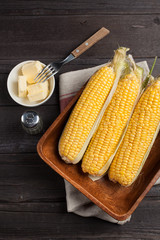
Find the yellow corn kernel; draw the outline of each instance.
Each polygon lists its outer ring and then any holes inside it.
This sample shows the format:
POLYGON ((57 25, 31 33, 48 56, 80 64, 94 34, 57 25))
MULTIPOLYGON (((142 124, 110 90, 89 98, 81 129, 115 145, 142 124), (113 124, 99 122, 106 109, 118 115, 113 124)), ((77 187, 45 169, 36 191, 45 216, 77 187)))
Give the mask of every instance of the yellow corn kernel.
POLYGON ((107 170, 110 164, 110 158, 114 153, 121 138, 122 134, 132 110, 136 99, 140 89, 141 83, 140 79, 133 73, 128 74, 122 79, 119 82, 117 88, 107 109, 106 109, 100 124, 97 130, 93 136, 86 152, 84 155, 82 162, 82 169, 83 171, 95 176, 102 176, 107 170))
POLYGON ((146 159, 145 157, 148 152, 147 151, 151 145, 152 141, 153 140, 160 121, 160 80, 158 79, 151 84, 144 92, 135 108, 134 112, 128 126, 126 133, 122 142, 109 169, 109 177, 111 181, 118 182, 124 186, 130 186, 137 177, 146 159))
POLYGON ((78 154, 83 146, 89 134, 98 115, 104 103, 113 84, 115 78, 115 74, 112 67, 104 66, 93 75, 84 90, 73 111, 72 112, 61 137, 59 145, 59 149, 60 155, 64 158, 68 158, 71 162, 75 159, 78 154))

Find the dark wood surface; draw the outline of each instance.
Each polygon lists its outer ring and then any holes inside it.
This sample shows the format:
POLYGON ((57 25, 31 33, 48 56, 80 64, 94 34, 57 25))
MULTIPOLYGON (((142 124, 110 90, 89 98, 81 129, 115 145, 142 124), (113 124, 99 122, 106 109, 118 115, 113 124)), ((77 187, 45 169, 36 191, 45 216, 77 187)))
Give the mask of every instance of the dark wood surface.
MULTIPOLYGON (((130 223, 123 226, 119 226, 94 218, 84 218, 71 213, 67 213, 66 208, 64 183, 62 178, 45 164, 38 156, 36 152, 36 145, 42 134, 35 136, 27 135, 22 129, 20 123, 20 115, 27 109, 14 103, 7 93, 6 82, 9 71, 18 63, 24 60, 38 59, 45 63, 65 57, 71 51, 102 26, 108 28, 111 32, 109 36, 102 40, 76 60, 64 67, 62 72, 84 68, 103 63, 113 55, 113 51, 119 45, 124 45, 131 48, 131 52, 137 61, 146 59, 151 67, 155 55, 160 56, 159 40, 160 36, 160 1, 156 0, 129 1, 125 0, 96 0, 76 1, 70 0, 24 1, 20 0, 10 1, 0 1, 0 125, 0 239, 27 239, 81 239, 85 240, 94 239, 100 240, 105 239, 138 239, 160 239, 160 187, 156 186, 152 188, 133 215, 130 223)), ((53 96, 45 105, 35 108, 42 116, 44 123, 44 132, 59 114, 58 85, 58 74, 56 80, 56 89, 53 96)), ((155 76, 160 74, 160 60, 158 60, 154 71, 155 76)))

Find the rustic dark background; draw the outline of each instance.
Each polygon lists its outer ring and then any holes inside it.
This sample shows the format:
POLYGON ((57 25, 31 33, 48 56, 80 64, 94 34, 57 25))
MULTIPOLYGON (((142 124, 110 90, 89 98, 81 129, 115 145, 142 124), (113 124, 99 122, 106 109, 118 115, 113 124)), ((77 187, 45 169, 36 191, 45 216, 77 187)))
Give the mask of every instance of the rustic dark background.
MULTIPOLYGON (((160 57, 160 0, 129 1, 125 0, 74 0, 39 0, 29 1, 19 0, 9 1, 0 1, 0 239, 23 239, 27 240, 34 239, 81 239, 85 240, 94 239, 98 240, 107 239, 121 240, 142 239, 160 239, 160 186, 153 187, 132 216, 131 222, 123 226, 113 224, 94 218, 84 218, 67 212, 66 207, 64 183, 62 178, 45 164, 38 156, 36 152, 36 145, 41 135, 33 136, 27 135, 22 129, 20 123, 20 115, 27 109, 14 103, 7 92, 6 82, 9 71, 19 62, 26 60, 38 59, 45 63, 65 57, 68 53, 102 26, 110 29, 111 33, 79 58, 64 67, 62 72, 94 66, 103 63, 113 55, 113 51, 119 45, 130 47, 132 53, 137 61, 144 59, 151 65, 155 56, 160 57)), ((55 92, 50 100, 42 106, 35 109, 43 116, 45 131, 59 114, 58 85, 58 74, 57 76, 55 92)), ((158 60, 154 71, 154 75, 160 74, 160 60, 158 60)))

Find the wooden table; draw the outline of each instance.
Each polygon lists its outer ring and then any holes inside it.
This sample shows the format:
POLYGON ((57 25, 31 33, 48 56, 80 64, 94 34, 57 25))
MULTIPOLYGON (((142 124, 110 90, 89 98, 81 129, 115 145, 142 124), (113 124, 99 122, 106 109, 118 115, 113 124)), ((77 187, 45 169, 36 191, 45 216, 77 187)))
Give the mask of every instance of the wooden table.
MULTIPOLYGON (((94 218, 84 218, 67 212, 66 207, 64 183, 62 178, 45 164, 38 156, 36 152, 36 145, 42 134, 35 136, 31 136, 25 133, 20 124, 20 116, 27 108, 17 105, 10 97, 7 91, 6 82, 8 74, 13 67, 18 63, 25 60, 38 59, 45 63, 65 57, 68 53, 101 27, 104 26, 111 30, 111 34, 97 44, 80 57, 63 68, 62 72, 94 66, 105 62, 113 56, 113 51, 119 45, 130 47, 132 53, 137 61, 146 59, 151 67, 155 55, 160 56, 160 1, 156 0, 139 1, 115 0, 110 1, 104 0, 93 0, 43 1, 20 1, 0 1, 0 239, 36 239, 81 239, 85 240, 94 239, 98 240, 107 239, 155 239, 160 239, 160 187, 156 186, 150 191, 133 215, 130 223, 120 226, 94 218)), ((44 123, 44 132, 59 114, 58 79, 58 74, 56 80, 56 88, 52 97, 45 105, 35 108, 42 116, 44 123)), ((160 74, 160 60, 158 60, 154 71, 154 75, 160 74)))

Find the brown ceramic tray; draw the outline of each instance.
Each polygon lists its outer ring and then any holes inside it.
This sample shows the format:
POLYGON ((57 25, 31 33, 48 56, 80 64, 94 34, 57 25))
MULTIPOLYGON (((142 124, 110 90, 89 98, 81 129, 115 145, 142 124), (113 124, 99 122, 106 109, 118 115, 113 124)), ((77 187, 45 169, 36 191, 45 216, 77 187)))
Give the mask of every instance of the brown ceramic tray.
POLYGON ((92 201, 114 218, 118 220, 124 220, 130 216, 137 207, 144 197, 154 184, 160 176, 160 133, 158 136, 153 146, 149 156, 139 176, 135 182, 129 187, 122 187, 118 184, 113 183, 108 179, 107 175, 101 179, 97 181, 93 182, 87 175, 82 172, 81 167, 81 162, 76 165, 69 165, 62 161, 58 153, 58 142, 63 129, 65 124, 72 109, 74 105, 81 93, 81 90, 67 106, 41 138, 37 146, 37 150, 41 158, 53 169, 85 195, 92 201))

